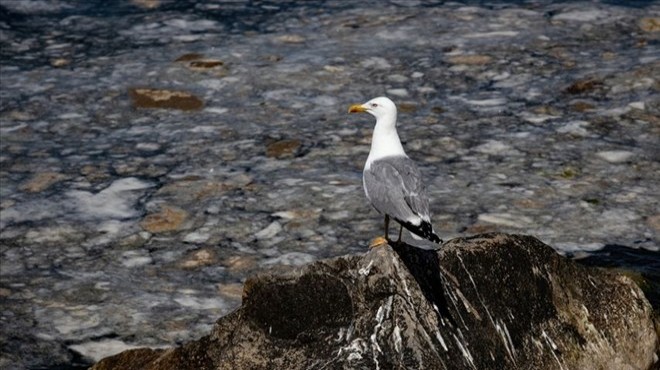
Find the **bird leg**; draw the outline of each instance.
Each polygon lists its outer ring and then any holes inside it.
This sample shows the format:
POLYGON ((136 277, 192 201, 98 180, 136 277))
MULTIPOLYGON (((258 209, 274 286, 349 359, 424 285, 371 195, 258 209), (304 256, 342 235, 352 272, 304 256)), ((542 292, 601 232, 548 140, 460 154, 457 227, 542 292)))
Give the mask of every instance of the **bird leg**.
POLYGON ((370 243, 369 248, 374 248, 389 243, 388 232, 389 224, 389 220, 390 220, 388 215, 385 215, 384 223, 385 229, 385 236, 383 237, 378 237, 373 239, 370 243))
POLYGON ((389 240, 388 235, 389 228, 389 224, 390 218, 389 220, 389 215, 386 214, 385 217, 384 225, 385 233, 385 239, 388 240, 389 240))
POLYGON ((401 242, 402 232, 403 227, 401 224, 400 227, 397 243, 400 243, 401 242))

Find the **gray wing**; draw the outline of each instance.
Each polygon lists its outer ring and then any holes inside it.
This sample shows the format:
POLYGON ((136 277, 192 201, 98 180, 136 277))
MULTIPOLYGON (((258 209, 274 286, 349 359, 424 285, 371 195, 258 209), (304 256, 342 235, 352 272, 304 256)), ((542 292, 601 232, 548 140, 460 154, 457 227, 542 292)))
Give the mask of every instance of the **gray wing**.
POLYGON ((429 204, 427 193, 421 179, 421 174, 414 162, 407 157, 386 157, 372 162, 370 168, 365 170, 363 176, 363 183, 366 195, 372 204, 379 212, 387 214, 396 219, 418 225, 421 219, 430 223, 429 204))

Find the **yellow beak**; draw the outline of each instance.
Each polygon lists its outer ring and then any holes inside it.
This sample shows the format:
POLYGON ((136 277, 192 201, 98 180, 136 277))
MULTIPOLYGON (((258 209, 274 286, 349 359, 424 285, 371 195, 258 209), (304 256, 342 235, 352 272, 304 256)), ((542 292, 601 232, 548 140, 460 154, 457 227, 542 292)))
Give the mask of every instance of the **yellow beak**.
POLYGON ((348 113, 355 113, 366 112, 367 109, 365 108, 360 104, 354 104, 349 107, 348 113))

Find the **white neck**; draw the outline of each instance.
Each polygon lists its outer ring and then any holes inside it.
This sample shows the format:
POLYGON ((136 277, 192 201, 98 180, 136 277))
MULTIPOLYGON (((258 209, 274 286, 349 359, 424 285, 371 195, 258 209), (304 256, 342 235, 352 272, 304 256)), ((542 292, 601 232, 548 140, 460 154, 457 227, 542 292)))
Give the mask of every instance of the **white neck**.
POLYGON ((396 116, 392 117, 382 117, 377 120, 373 134, 370 152, 365 165, 365 169, 368 169, 373 161, 386 157, 393 156, 406 156, 398 135, 396 128, 396 116))

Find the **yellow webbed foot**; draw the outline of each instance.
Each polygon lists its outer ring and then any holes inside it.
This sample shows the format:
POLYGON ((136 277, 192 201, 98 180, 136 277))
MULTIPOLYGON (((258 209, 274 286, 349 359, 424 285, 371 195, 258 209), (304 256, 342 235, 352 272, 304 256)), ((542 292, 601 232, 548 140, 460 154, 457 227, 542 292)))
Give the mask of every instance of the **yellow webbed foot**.
POLYGON ((381 236, 375 238, 370 242, 369 247, 370 249, 382 246, 388 244, 388 243, 387 239, 381 236))

